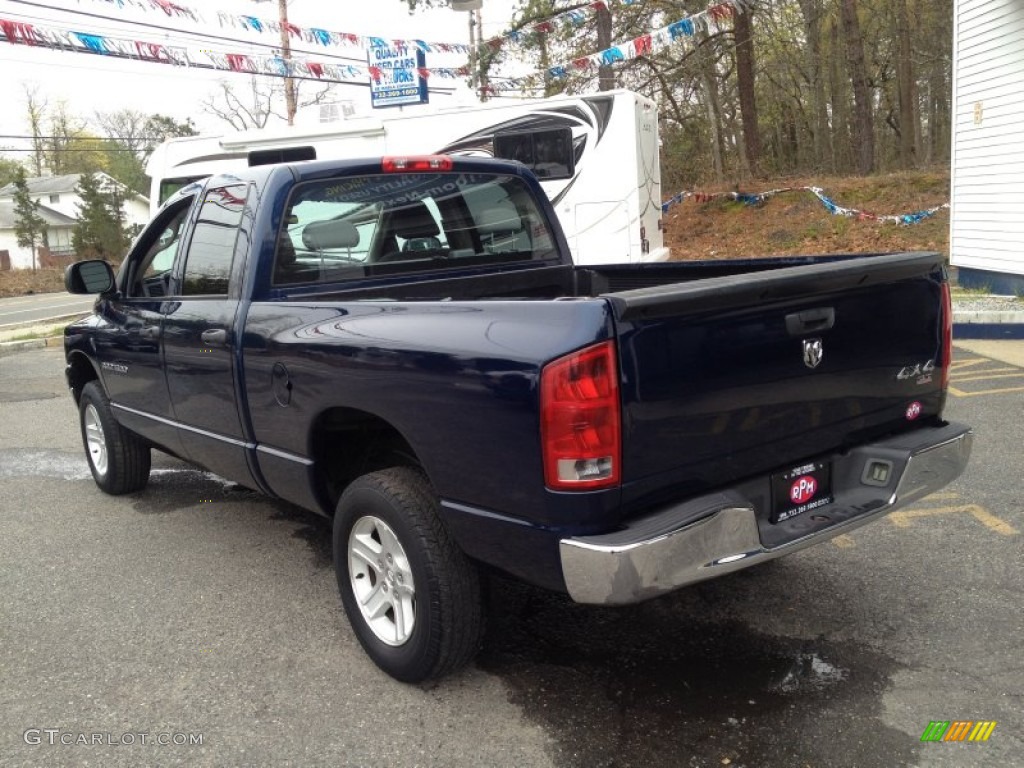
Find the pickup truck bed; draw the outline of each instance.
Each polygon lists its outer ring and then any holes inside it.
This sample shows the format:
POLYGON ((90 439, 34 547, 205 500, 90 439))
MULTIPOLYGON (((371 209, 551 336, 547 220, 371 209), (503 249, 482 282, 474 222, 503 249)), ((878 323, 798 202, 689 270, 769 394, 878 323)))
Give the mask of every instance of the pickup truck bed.
POLYGON ((817 257, 585 268, 572 265, 557 222, 535 179, 514 163, 446 159, 397 168, 383 160, 284 165, 206 181, 173 197, 137 242, 115 281, 93 262, 69 270, 69 290, 84 290, 91 277, 101 292, 93 317, 67 328, 68 378, 82 413, 84 439, 98 484, 112 493, 142 488, 152 445, 239 482, 335 518, 335 556, 343 602, 361 642, 377 663, 401 680, 441 674, 469 658, 473 642, 453 652, 451 635, 479 632, 476 570, 483 564, 587 602, 612 604, 640 600, 829 538, 944 486, 962 471, 970 451, 970 429, 942 421, 950 355, 951 315, 943 259, 936 253, 817 257), (460 597, 435 616, 436 586, 444 580, 460 597), (383 552, 410 566, 391 569, 383 552), (449 627, 446 610, 465 617, 449 627))

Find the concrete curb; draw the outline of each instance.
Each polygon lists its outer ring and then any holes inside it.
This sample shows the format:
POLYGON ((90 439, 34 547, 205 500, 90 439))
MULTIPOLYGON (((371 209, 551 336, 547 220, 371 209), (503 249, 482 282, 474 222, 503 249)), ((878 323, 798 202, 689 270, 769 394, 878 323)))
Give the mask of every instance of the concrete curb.
POLYGON ((4 342, 0 342, 0 358, 20 351, 61 346, 63 342, 63 336, 52 336, 46 338, 4 342))
POLYGON ((1004 339, 1011 340, 1024 339, 1024 311, 958 311, 954 309, 954 318, 953 333, 954 339, 1004 339))

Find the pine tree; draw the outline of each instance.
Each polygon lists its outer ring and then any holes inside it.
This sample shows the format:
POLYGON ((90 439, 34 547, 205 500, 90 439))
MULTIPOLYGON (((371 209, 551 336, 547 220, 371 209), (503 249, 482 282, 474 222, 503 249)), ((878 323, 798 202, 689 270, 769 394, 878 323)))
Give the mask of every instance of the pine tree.
POLYGON ((14 204, 16 241, 19 246, 29 248, 31 253, 31 268, 35 272, 37 263, 36 244, 42 242, 46 228, 46 222, 39 214, 40 204, 33 200, 29 192, 24 170, 19 168, 14 181, 15 187, 14 204))
POLYGON ((83 174, 76 189, 81 201, 78 205, 78 222, 72 234, 72 244, 78 258, 94 258, 115 259, 123 256, 129 242, 129 235, 124 226, 124 217, 121 209, 123 194, 116 185, 103 185, 97 174, 83 174))

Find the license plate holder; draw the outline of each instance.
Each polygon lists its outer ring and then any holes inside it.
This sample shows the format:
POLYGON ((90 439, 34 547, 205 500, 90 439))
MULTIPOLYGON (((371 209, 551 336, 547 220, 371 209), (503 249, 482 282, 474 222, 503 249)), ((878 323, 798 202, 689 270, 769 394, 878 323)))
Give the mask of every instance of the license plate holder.
POLYGON ((832 467, 830 462, 808 462, 771 476, 772 498, 772 506, 770 520, 772 524, 780 523, 831 503, 834 499, 832 493, 832 467))

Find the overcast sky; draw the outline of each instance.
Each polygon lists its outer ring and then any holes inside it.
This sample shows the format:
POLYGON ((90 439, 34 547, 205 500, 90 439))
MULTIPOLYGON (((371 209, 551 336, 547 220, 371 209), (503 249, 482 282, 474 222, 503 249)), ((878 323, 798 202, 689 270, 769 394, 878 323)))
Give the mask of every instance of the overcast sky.
MULTIPOLYGON (((64 99, 73 114, 91 118, 94 112, 132 108, 146 113, 159 112, 181 120, 190 116, 202 130, 224 130, 227 124, 201 111, 200 104, 222 78, 246 88, 248 75, 220 73, 11 44, 0 40, 0 135, 26 135, 24 84, 37 87, 40 95, 52 104, 64 99)), ((272 19, 277 17, 277 3, 245 0, 175 0, 176 4, 198 11, 208 24, 204 27, 187 18, 170 17, 159 11, 117 6, 117 0, 0 0, 0 20, 30 23, 38 26, 180 46, 201 47, 208 41, 186 33, 204 31, 240 42, 209 40, 220 51, 269 55, 270 49, 250 47, 246 42, 275 44, 276 36, 218 25, 217 11, 272 19), (164 31, 140 24, 167 27, 164 31)), ((468 14, 446 8, 409 14, 403 0, 290 0, 289 20, 296 25, 391 39, 420 38, 431 42, 468 43, 468 14)), ((516 0, 483 0, 484 34, 489 37, 501 34, 509 25, 516 0)), ((296 43, 297 48, 314 51, 325 61, 343 64, 327 55, 349 57, 365 63, 365 53, 357 48, 296 43)), ((359 112, 370 112, 368 88, 337 87, 337 99, 353 99, 359 112)), ((453 67, 465 64, 465 55, 428 55, 427 67, 453 67)), ((433 78, 432 85, 453 88, 462 81, 433 78)), ((0 147, 25 146, 11 139, 0 138, 0 147)), ((451 102, 451 97, 431 95, 433 103, 451 102)), ((306 121, 317 119, 315 114, 304 117, 306 121)))

